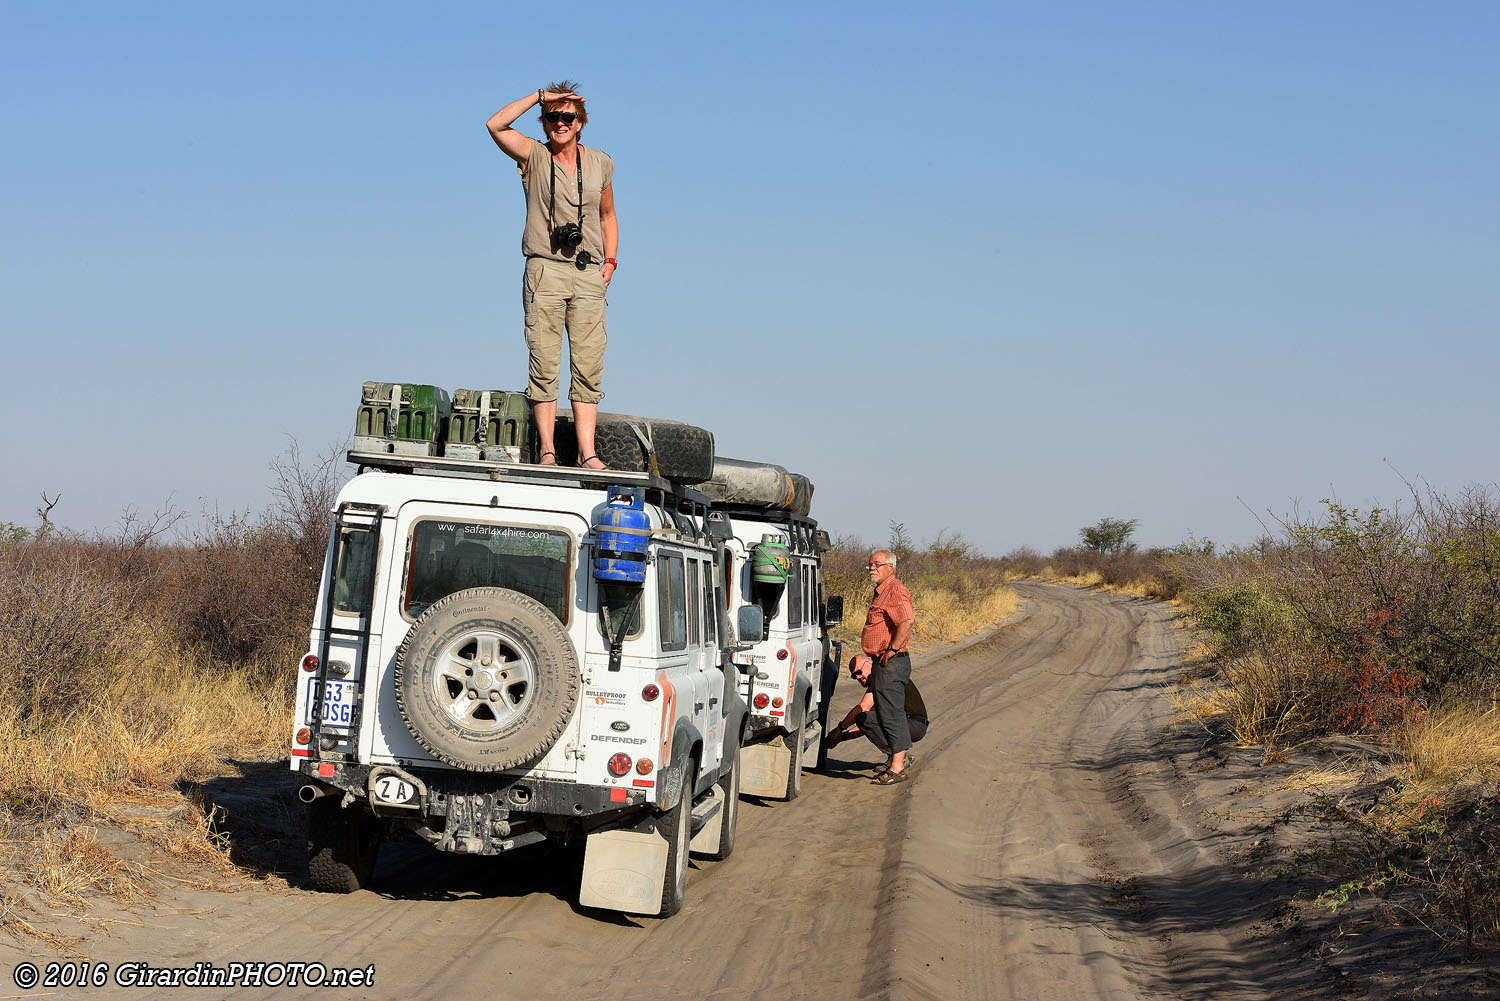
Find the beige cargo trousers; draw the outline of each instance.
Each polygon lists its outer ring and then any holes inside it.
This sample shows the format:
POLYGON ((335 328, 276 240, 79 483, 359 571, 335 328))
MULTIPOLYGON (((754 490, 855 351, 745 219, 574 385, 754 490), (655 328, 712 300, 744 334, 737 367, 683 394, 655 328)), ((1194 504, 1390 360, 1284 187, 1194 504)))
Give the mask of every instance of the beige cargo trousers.
POLYGON ((525 336, 530 356, 527 396, 534 404, 555 401, 558 395, 561 352, 565 329, 568 337, 571 380, 569 399, 576 402, 597 404, 602 398, 602 367, 607 338, 605 320, 605 284, 599 268, 592 265, 580 271, 574 263, 529 256, 526 262, 523 284, 525 336))

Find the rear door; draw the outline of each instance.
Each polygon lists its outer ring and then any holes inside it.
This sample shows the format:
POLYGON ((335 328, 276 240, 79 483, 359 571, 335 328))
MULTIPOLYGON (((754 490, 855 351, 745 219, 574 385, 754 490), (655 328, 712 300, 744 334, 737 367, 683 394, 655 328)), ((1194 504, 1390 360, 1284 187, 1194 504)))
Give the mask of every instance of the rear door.
MULTIPOLYGON (((411 501, 399 508, 392 542, 401 559, 399 571, 386 575, 391 583, 383 599, 385 661, 378 689, 379 724, 369 735, 368 753, 374 762, 431 761, 409 731, 396 702, 394 683, 395 653, 422 613, 433 603, 457 591, 480 586, 504 587, 528 595, 548 608, 563 625, 575 652, 583 650, 588 619, 581 605, 587 594, 586 569, 579 568, 579 543, 590 528, 585 518, 573 512, 524 510, 411 501)), ((575 712, 564 732, 532 770, 569 776, 577 770, 579 714, 575 712)))

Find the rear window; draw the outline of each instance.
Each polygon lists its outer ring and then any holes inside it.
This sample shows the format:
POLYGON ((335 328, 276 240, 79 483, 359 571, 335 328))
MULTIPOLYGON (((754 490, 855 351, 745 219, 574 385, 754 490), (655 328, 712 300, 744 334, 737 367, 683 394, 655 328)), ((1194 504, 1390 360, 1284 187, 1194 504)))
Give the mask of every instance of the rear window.
POLYGON ((431 604, 456 591, 479 586, 503 587, 523 593, 542 603, 564 624, 568 623, 569 595, 568 584, 571 576, 572 538, 564 531, 528 527, 425 519, 414 526, 410 550, 410 561, 402 610, 410 619, 421 615, 431 604))

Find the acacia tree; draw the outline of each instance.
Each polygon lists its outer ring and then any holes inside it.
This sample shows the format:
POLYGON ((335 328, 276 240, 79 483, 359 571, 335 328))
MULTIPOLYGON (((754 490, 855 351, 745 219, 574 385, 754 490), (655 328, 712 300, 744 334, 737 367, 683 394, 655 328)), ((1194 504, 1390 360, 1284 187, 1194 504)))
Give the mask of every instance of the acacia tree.
POLYGON ((1107 555, 1134 551, 1136 547, 1130 540, 1138 523, 1137 519, 1124 520, 1104 517, 1097 524, 1080 530, 1080 535, 1084 548, 1107 555))

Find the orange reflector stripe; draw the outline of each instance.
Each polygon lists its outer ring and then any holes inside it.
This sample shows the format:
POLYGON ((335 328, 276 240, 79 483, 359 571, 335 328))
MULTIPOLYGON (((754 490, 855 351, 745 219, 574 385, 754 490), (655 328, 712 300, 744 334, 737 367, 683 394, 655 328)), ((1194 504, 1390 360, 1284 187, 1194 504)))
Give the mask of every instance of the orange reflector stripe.
POLYGON ((635 779, 632 784, 636 787, 650 788, 654 787, 654 780, 646 779, 635 779))
POLYGON ((780 710, 773 710, 769 712, 769 715, 774 716, 784 716, 784 711, 780 710))
POLYGON ((294 756, 311 757, 312 751, 306 748, 293 748, 290 755, 294 756))

